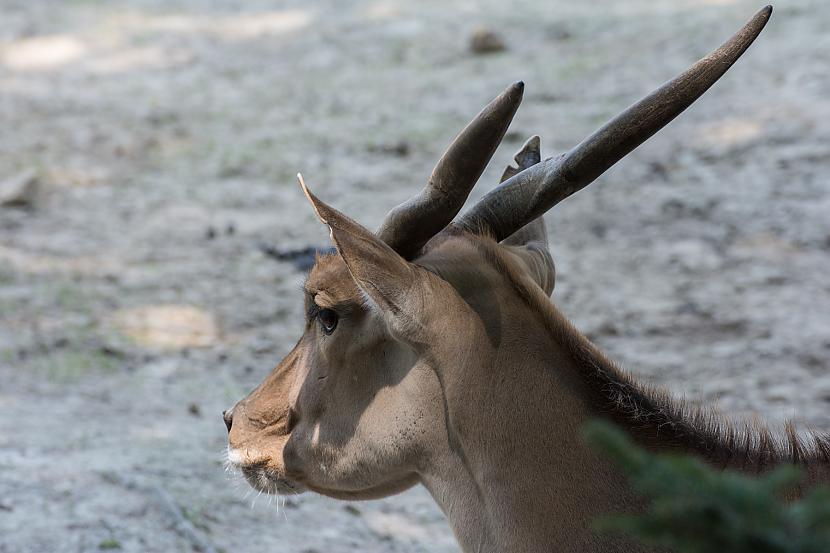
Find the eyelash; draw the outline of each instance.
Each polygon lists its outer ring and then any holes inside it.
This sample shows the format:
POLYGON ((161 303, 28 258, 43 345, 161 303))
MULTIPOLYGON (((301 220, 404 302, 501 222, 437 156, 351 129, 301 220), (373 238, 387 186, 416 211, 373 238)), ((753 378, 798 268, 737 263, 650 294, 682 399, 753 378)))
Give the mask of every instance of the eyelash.
POLYGON ((307 312, 308 321, 318 320, 323 331, 327 335, 332 334, 336 328, 339 321, 339 314, 334 310, 327 308, 322 308, 312 301, 309 306, 307 312), (319 318, 321 312, 331 312, 335 318, 330 330, 319 318))

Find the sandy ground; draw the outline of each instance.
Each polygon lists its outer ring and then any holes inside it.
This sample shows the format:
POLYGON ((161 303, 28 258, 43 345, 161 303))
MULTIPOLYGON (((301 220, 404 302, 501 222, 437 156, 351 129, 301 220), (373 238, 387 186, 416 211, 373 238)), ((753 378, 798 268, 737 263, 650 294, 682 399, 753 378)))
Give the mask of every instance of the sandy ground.
MULTIPOLYGON (((422 488, 383 501, 349 504, 309 495, 279 501, 253 497, 221 468, 226 434, 219 414, 254 386, 287 351, 301 330, 300 271, 263 256, 256 245, 265 242, 287 249, 326 244, 326 235, 305 204, 292 176, 301 169, 320 196, 373 228, 385 212, 420 187, 444 146, 482 105, 516 78, 527 81, 525 103, 475 195, 486 191, 527 135, 539 133, 547 155, 569 147, 610 116, 688 65, 737 29, 761 5, 745 0, 446 2, 361 1, 249 2, 178 0, 65 1, 1 0, 0 5, 0 180, 32 169, 41 187, 32 209, 0 209, 0 552, 225 550, 321 553, 348 551, 457 551, 442 515, 422 488), (508 47, 504 52, 479 57, 468 50, 469 36, 478 25, 498 27, 508 47)), ((782 1, 758 43, 703 100, 590 188, 562 204, 547 217, 559 276, 554 300, 591 338, 636 375, 739 416, 755 414, 830 429, 830 170, 830 11, 821 0, 782 1)))

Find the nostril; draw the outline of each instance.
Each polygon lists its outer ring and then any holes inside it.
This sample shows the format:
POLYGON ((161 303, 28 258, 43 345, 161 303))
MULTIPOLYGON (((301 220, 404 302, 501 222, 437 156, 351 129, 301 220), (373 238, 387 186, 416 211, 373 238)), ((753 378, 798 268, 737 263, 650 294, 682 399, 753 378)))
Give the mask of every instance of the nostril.
POLYGON ((223 411, 222 416, 228 431, 229 432, 230 432, 232 427, 233 413, 233 409, 223 411))

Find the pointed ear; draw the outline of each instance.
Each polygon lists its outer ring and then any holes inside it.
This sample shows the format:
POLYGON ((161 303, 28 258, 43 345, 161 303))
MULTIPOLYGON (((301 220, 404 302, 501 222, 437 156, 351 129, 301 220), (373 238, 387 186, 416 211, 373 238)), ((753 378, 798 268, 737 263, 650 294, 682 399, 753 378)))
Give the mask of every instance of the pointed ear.
POLYGON ((415 286, 417 274, 414 267, 405 260, 390 247, 367 229, 340 212, 324 203, 311 192, 305 184, 301 174, 297 174, 301 187, 322 223, 329 227, 332 240, 359 288, 384 312, 394 315, 413 311, 408 292, 415 286))

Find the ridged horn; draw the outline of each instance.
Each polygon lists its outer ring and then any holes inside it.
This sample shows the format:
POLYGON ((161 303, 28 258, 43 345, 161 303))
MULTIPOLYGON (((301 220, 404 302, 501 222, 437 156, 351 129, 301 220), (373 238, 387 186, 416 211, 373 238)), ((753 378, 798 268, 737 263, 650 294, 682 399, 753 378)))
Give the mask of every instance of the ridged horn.
POLYGON ((696 63, 687 70, 630 107, 565 154, 547 160, 517 174, 486 195, 456 222, 457 226, 475 233, 487 234, 500 241, 539 216, 561 201, 588 185, 618 161, 657 132, 688 107, 718 80, 749 47, 767 23, 773 8, 768 6, 761 10, 741 29, 720 47, 696 63))
POLYGON ((458 213, 499 145, 522 99, 524 84, 518 81, 492 101, 465 127, 448 148, 435 167, 426 186, 421 192, 388 213, 376 235, 406 259, 412 259, 430 239, 446 227, 458 213))

